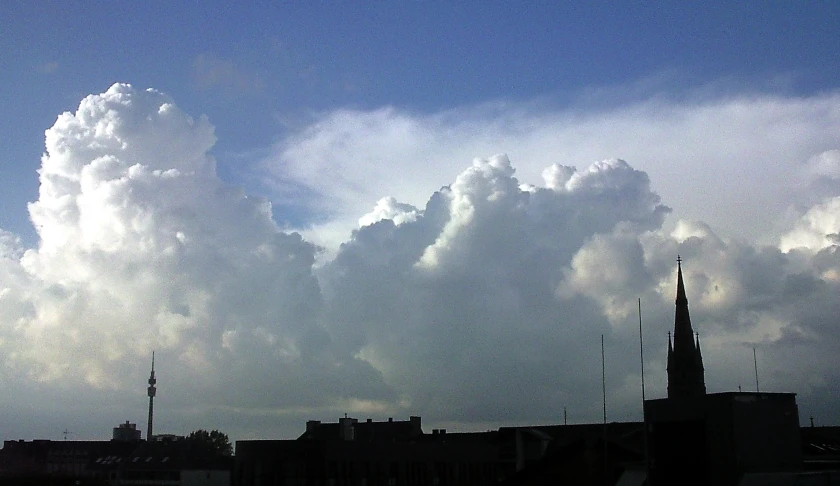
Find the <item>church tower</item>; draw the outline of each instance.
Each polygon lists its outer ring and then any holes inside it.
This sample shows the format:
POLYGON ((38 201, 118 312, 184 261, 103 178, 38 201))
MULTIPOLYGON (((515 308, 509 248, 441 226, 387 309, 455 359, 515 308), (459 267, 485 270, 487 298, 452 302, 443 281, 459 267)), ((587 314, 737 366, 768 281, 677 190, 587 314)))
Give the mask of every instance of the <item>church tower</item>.
POLYGON ((153 351, 152 360, 151 373, 148 382, 149 386, 147 391, 149 399, 148 421, 147 426, 147 441, 151 441, 153 437, 153 408, 154 398, 156 394, 156 381, 154 367, 154 353, 153 351))
POLYGON ((673 337, 673 343, 669 332, 667 367, 668 383, 668 398, 674 398, 702 396, 706 394, 703 362, 699 342, 699 336, 694 333, 691 324, 681 268, 681 260, 678 256, 677 260, 678 266, 675 323, 673 337))

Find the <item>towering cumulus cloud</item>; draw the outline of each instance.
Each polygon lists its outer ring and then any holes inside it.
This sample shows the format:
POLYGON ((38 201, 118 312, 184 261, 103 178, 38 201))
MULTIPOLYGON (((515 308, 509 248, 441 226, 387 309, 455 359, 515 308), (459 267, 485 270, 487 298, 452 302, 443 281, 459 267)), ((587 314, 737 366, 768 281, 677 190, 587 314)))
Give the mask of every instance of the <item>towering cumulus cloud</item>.
POLYGON ((213 129, 206 120, 189 118, 162 93, 116 84, 103 94, 85 98, 75 113, 63 113, 46 135, 39 200, 30 205, 31 217, 41 239, 38 248, 22 253, 13 237, 3 236, 3 322, 2 347, 8 381, 22 376, 41 383, 81 383, 83 387, 113 391, 137 388, 153 349, 160 357, 162 394, 169 381, 170 399, 236 406, 260 394, 263 406, 275 403, 282 388, 286 407, 353 397, 354 389, 364 390, 366 397, 387 394, 373 370, 350 357, 337 355, 317 323, 321 299, 311 268, 316 250, 298 235, 281 233, 272 221, 270 204, 264 199, 250 197, 219 182, 208 150, 214 143, 213 129), (312 389, 308 381, 324 385, 312 389))
MULTIPOLYGON (((204 375, 221 364, 217 357, 221 343, 233 349, 236 335, 246 329, 273 334, 275 327, 294 338, 311 323, 312 310, 293 306, 266 306, 266 302, 284 298, 317 306, 318 288, 308 270, 315 250, 296 236, 279 233, 272 222, 269 203, 223 186, 215 175, 213 160, 206 153, 214 142, 213 130, 205 119, 194 120, 179 110, 167 97, 153 90, 140 91, 118 83, 102 94, 84 99, 75 114, 63 113, 47 133, 47 151, 42 160, 40 198, 30 206, 31 218, 41 238, 38 250, 26 252, 21 263, 36 284, 50 289, 35 302, 36 312, 18 329, 41 343, 29 356, 38 365, 33 371, 35 379, 55 379, 74 372, 94 386, 117 387, 113 365, 149 355, 152 349, 171 350, 181 366, 204 375)), ((278 339, 275 346, 288 355, 298 354, 297 344, 278 339)))
POLYGON ((564 404, 572 405, 580 418, 595 410, 598 361, 593 353, 600 333, 610 331, 605 317, 587 298, 576 295, 560 296, 557 291, 573 255, 594 234, 611 234, 617 227, 636 236, 659 227, 667 210, 650 190, 648 177, 620 160, 603 161, 580 172, 570 167, 553 166, 546 171, 547 189, 524 185, 517 180, 507 156, 500 156, 477 160, 450 185, 433 195, 420 217, 397 224, 388 218, 359 229, 323 272, 333 330, 361 356, 376 364, 412 405, 441 421, 556 420, 564 404))
MULTIPOLYGON (((47 132, 39 198, 29 208, 40 239, 36 248, 26 249, 15 235, 0 230, 0 380, 9 392, 5 412, 34 421, 55 411, 45 404, 57 400, 76 417, 89 416, 88 436, 128 418, 142 423, 145 378, 152 349, 158 356, 157 430, 180 432, 200 427, 224 428, 235 437, 293 437, 305 419, 331 419, 345 412, 376 417, 420 414, 429 423, 472 429, 508 424, 559 422, 564 406, 573 422, 600 419, 600 335, 605 335, 610 418, 616 420, 639 418, 637 298, 645 304, 649 394, 660 397, 665 390, 664 356, 666 332, 673 323, 675 256, 681 254, 694 327, 701 333, 709 390, 722 391, 752 384, 752 346, 758 347, 763 389, 798 392, 803 411, 828 417, 839 386, 840 266, 834 151, 816 158, 821 198, 805 209, 778 246, 758 246, 721 237, 706 223, 678 220, 673 231, 662 228, 670 209, 651 186, 649 175, 616 158, 581 167, 549 165, 539 186, 519 179, 513 163, 504 155, 477 159, 419 205, 389 193, 366 203, 371 212, 353 215, 360 224, 330 257, 316 264, 319 249, 297 234, 279 230, 269 202, 221 182, 208 151, 215 141, 208 120, 188 117, 162 93, 117 84, 104 93, 84 98, 76 112, 62 114, 47 132)), ((25 438, 39 427, 30 422, 16 431, 25 438)), ((303 140, 293 133, 286 146, 303 140)))

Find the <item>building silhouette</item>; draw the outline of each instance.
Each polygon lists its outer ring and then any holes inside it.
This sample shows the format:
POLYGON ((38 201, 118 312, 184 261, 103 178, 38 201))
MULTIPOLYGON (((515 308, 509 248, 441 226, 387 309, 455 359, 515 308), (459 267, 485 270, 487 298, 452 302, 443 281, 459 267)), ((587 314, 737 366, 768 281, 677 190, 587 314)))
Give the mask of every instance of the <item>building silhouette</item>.
POLYGON ((694 333, 691 323, 681 266, 682 259, 678 256, 677 260, 678 266, 675 319, 673 338, 673 345, 669 332, 667 365, 668 385, 667 393, 669 398, 702 396, 706 394, 703 363, 699 340, 699 335, 694 333))
POLYGON ((498 477, 498 434, 492 432, 471 434, 447 434, 445 430, 434 430, 432 434, 423 434, 420 417, 412 416, 406 421, 389 419, 385 421, 359 420, 346 416, 333 423, 309 420, 302 435, 297 440, 249 440, 236 442, 234 474, 234 485, 251 486, 271 484, 330 485, 339 486, 365 484, 369 486, 394 486, 412 484, 439 484, 486 485, 495 483, 498 477))
POLYGON ((187 440, 161 440, 151 441, 114 439, 109 441, 56 441, 48 440, 20 441, 4 441, 0 454, 0 485, 69 485, 126 486, 229 486, 233 458, 208 453, 205 449, 187 440))
POLYGON ((626 469, 627 463, 641 465, 643 454, 643 428, 641 423, 611 423, 605 428, 603 424, 543 425, 520 427, 506 427, 484 432, 451 433, 443 429, 433 429, 430 434, 422 432, 421 417, 413 416, 407 420, 363 421, 344 416, 335 422, 308 421, 304 432, 295 440, 248 440, 236 442, 233 484, 237 486, 277 485, 372 486, 428 485, 433 486, 458 485, 468 486, 554 484, 612 484, 626 469), (604 471, 605 461, 602 452, 607 449, 609 453, 608 471, 604 471))
POLYGON ((648 484, 655 486, 670 485, 735 485, 747 483, 759 473, 766 482, 771 476, 796 475, 802 468, 802 450, 798 411, 794 393, 731 392, 706 394, 703 363, 698 339, 691 326, 681 266, 682 260, 678 257, 677 290, 673 346, 669 338, 667 374, 668 378, 667 398, 644 401, 644 412, 648 438, 648 484))
POLYGON ((119 441, 137 441, 141 440, 141 431, 136 428, 136 424, 127 421, 124 423, 119 425, 113 429, 112 440, 119 441))

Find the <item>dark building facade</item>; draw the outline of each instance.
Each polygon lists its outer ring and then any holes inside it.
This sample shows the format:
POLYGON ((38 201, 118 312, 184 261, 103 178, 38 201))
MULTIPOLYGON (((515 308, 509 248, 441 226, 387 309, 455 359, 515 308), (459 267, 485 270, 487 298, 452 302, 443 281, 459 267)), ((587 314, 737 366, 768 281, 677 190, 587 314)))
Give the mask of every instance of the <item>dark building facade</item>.
POLYGON ((122 457, 131 453, 140 443, 129 441, 62 441, 40 440, 20 441, 5 441, 0 454, 0 484, 12 484, 16 481, 22 482, 26 480, 44 484, 61 479, 83 480, 87 483, 104 482, 110 479, 110 471, 104 471, 96 461, 106 457, 122 457))
POLYGON ((375 422, 371 420, 361 422, 353 418, 343 417, 336 423, 307 422, 305 432, 296 440, 253 440, 236 442, 234 484, 242 486, 275 485, 315 485, 332 486, 355 485, 378 486, 422 485, 485 485, 495 483, 499 476, 499 459, 498 432, 471 434, 447 434, 445 430, 434 430, 432 434, 423 434, 419 417, 412 417, 407 421, 375 422))
POLYGON ((229 486, 233 459, 225 456, 211 455, 186 440, 172 441, 65 441, 36 440, 32 441, 5 441, 0 453, 0 485, 48 484, 105 485, 113 486, 128 485, 154 485, 177 486, 182 485, 229 486))
POLYGON ((798 411, 794 393, 728 392, 688 398, 670 398, 645 401, 644 412, 648 426, 649 474, 651 484, 656 486, 676 484, 693 485, 737 485, 744 474, 760 472, 788 472, 800 470, 802 465, 802 450, 798 411))
MULTIPOLYGON (((555 485, 598 486, 618 484, 630 486, 641 483, 631 481, 633 477, 644 476, 644 428, 641 422, 612 423, 605 424, 584 424, 535 426, 527 428, 510 428, 519 435, 538 433, 547 438, 544 449, 538 454, 533 453, 536 443, 530 446, 532 453, 520 458, 515 471, 507 469, 500 486, 542 486, 555 485)), ((528 447, 519 447, 519 441, 501 440, 502 447, 507 448, 516 443, 518 451, 527 451, 528 447)), ((507 429, 501 428, 500 434, 507 429)))
POLYGON ((259 440, 237 441, 233 481, 240 486, 297 485, 329 486, 476 485, 504 484, 508 486, 546 484, 603 485, 606 478, 611 485, 626 471, 628 462, 641 465, 644 453, 642 423, 557 425, 544 425, 521 427, 503 427, 493 431, 466 433, 449 433, 441 429, 425 435, 420 426, 420 417, 412 417, 407 421, 360 421, 345 417, 335 423, 307 422, 306 431, 296 440, 259 440), (608 460, 601 454, 609 449, 608 460), (604 465, 609 467, 609 474, 604 474, 604 465))
POLYGON ((113 432, 112 439, 120 441, 139 441, 141 438, 141 431, 136 428, 136 424, 126 421, 125 423, 117 425, 118 427, 113 428, 113 432))

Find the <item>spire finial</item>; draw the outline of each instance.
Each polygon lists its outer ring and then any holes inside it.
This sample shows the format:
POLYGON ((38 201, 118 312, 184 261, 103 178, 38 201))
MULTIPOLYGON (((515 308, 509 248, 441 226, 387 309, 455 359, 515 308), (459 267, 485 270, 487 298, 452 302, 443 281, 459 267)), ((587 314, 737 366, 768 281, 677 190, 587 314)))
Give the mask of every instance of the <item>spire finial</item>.
POLYGON ((678 265, 677 284, 677 294, 676 296, 678 304, 682 300, 687 302, 684 285, 682 272, 681 267, 681 263, 683 260, 678 254, 677 261, 678 265))

